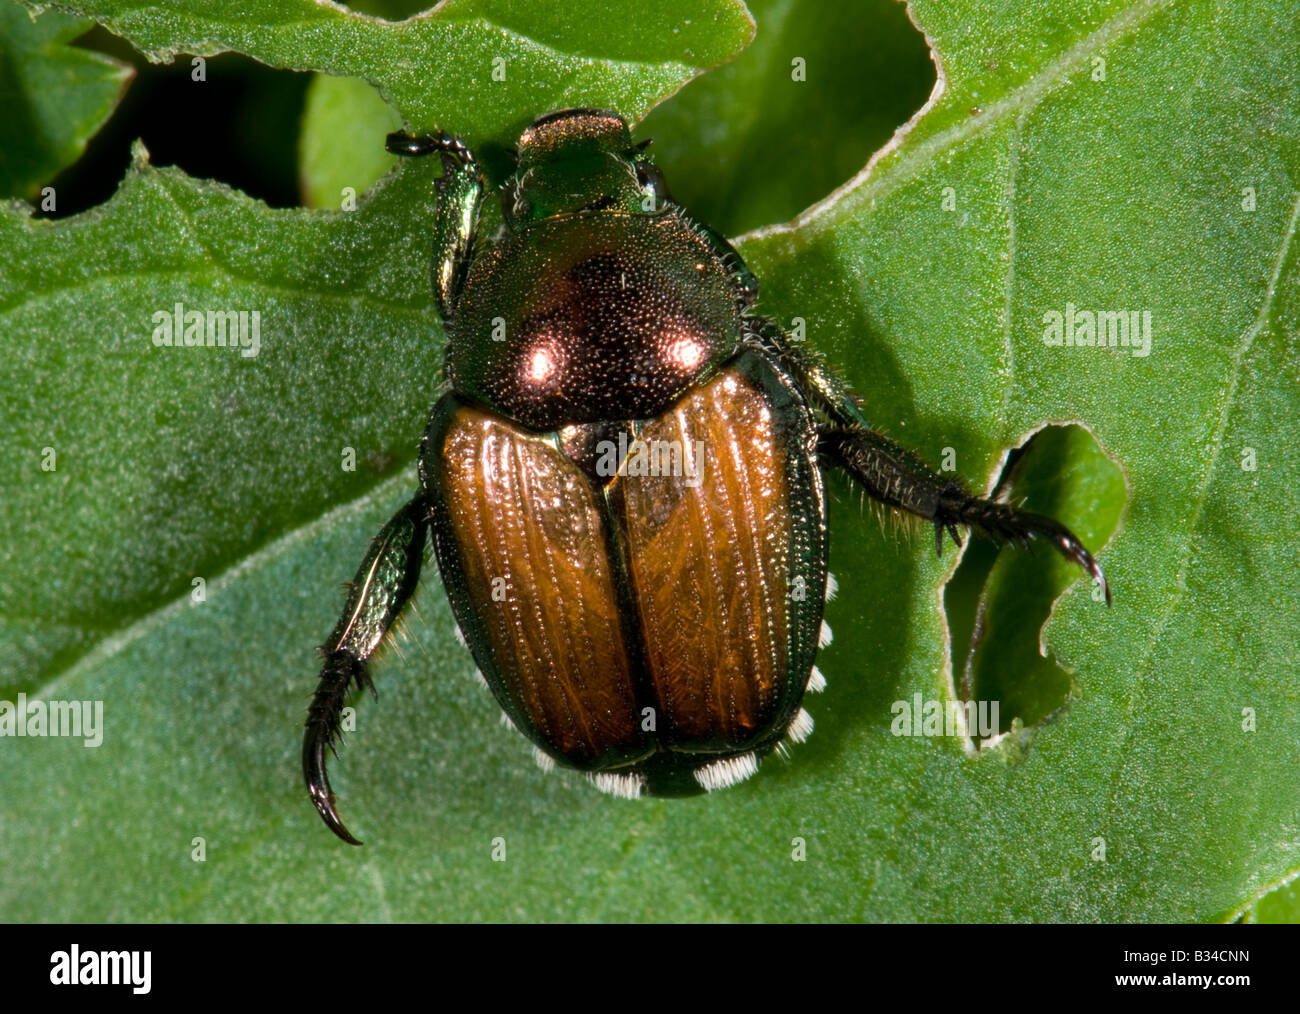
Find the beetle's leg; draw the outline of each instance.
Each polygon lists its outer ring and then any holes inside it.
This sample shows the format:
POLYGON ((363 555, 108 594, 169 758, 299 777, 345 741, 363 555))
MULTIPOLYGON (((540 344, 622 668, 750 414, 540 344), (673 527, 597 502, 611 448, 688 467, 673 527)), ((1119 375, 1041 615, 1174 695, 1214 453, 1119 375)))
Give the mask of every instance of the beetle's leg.
POLYGON ((478 220, 486 186, 485 179, 471 151, 460 138, 442 133, 413 136, 400 131, 387 136, 386 148, 390 153, 411 156, 439 153, 442 157, 443 174, 436 182, 438 197, 434 234, 432 282, 439 313, 445 325, 450 323, 472 258, 477 234, 478 220))
POLYGON ((796 386, 814 408, 839 426, 870 428, 869 422, 862 413, 857 400, 846 383, 839 378, 822 359, 819 353, 807 346, 797 343, 770 319, 759 317, 746 318, 745 343, 758 350, 779 365, 784 373, 792 378, 796 386))
POLYGON ((941 554, 945 530, 959 546, 958 524, 980 532, 996 541, 1002 540, 1026 547, 1032 539, 1044 538, 1068 559, 1082 567, 1102 588, 1108 605, 1112 597, 1102 571, 1089 552, 1068 528, 1048 517, 1021 510, 1013 506, 973 496, 958 481, 938 476, 908 451, 869 427, 826 425, 819 429, 819 453, 845 469, 873 499, 934 522, 937 552, 941 554))
POLYGON ((320 650, 325 659, 318 686, 309 710, 303 747, 303 773, 312 801, 327 825, 342 839, 352 844, 362 844, 349 833, 338 816, 326 770, 326 750, 335 751, 344 701, 352 683, 375 692, 366 663, 385 637, 417 586, 429 525, 429 507, 419 495, 390 519, 374 540, 349 590, 346 606, 332 634, 320 650))
POLYGON ((1027 546, 1030 540, 1042 538, 1087 572, 1102 588, 1108 605, 1112 599, 1105 577, 1091 554, 1068 528, 1050 518, 972 495, 958 482, 935 473, 911 452, 871 428, 848 386, 814 353, 794 344, 772 321, 752 317, 746 343, 761 350, 781 366, 816 410, 830 419, 818 427, 819 455, 844 469, 874 500, 934 522, 937 552, 942 553, 944 531, 960 546, 959 524, 977 531, 992 539, 1027 546))

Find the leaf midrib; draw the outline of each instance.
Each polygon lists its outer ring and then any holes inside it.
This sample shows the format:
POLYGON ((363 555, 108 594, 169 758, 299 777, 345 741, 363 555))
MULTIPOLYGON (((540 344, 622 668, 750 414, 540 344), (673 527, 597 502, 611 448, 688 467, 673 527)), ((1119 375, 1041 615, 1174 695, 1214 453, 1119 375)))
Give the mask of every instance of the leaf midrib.
MULTIPOLYGON (((207 593, 210 598, 235 581, 273 562, 284 553, 316 537, 355 514, 361 516, 397 496, 399 490, 409 490, 415 487, 414 457, 406 459, 396 474, 375 484, 358 497, 338 505, 309 521, 288 530, 278 537, 236 560, 207 582, 207 593)), ((141 638, 163 625, 185 609, 192 608, 189 589, 174 598, 139 616, 100 639, 61 670, 54 671, 38 690, 28 695, 31 700, 48 699, 50 694, 88 670, 111 658, 141 638)))

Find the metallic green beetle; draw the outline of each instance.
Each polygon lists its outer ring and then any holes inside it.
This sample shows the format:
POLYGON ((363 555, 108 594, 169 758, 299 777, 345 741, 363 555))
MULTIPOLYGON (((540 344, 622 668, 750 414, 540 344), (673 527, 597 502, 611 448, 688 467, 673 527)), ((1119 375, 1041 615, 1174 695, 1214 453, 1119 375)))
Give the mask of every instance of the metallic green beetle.
POLYGON ((841 467, 876 501, 934 522, 938 551, 946 530, 959 545, 958 524, 1020 545, 1042 536, 1106 587, 1099 566, 1071 532, 1051 519, 974 496, 871 428, 845 385, 819 359, 753 311, 759 285, 730 244, 672 202, 660 173, 618 114, 572 108, 540 117, 520 136, 516 170, 501 190, 505 229, 485 251, 477 251, 479 212, 488 187, 472 152, 454 136, 390 134, 388 150, 406 155, 440 154, 444 166, 434 229, 433 288, 447 335, 447 390, 436 404, 420 449, 418 493, 374 539, 329 641, 304 740, 303 771, 314 805, 336 835, 358 845, 337 814, 325 766, 349 687, 370 685, 368 662, 416 588, 429 534, 453 612, 485 680, 509 718, 538 748, 540 758, 582 769, 600 789, 626 796, 682 794, 720 788, 745 779, 783 739, 801 740, 813 729, 801 697, 823 685, 814 654, 830 636, 821 616, 827 587, 827 539, 821 467, 841 467))

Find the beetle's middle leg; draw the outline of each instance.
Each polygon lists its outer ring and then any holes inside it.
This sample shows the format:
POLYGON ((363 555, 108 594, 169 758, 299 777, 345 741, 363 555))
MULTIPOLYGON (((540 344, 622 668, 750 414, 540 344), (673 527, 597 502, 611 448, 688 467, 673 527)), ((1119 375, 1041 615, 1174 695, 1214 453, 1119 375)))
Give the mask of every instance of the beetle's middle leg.
POLYGON ((332 634, 321 649, 325 664, 308 715, 303 747, 303 773, 314 804, 327 825, 342 839, 352 844, 361 844, 345 828, 337 814, 326 770, 326 749, 334 751, 345 699, 351 686, 374 688, 368 669, 368 661, 390 630, 418 584, 429 527, 430 509, 419 495, 397 512, 374 540, 349 590, 346 605, 332 634))
POLYGON ((1108 605, 1111 599, 1108 583, 1092 555, 1069 529, 1053 519, 970 494, 959 481, 936 474, 913 453, 872 428, 847 385, 815 354, 794 343, 776 324, 763 318, 751 318, 747 342, 779 363, 814 409, 829 420, 818 425, 818 452, 822 459, 843 468, 871 498, 934 523, 937 552, 941 553, 945 531, 960 546, 959 525, 975 530, 992 539, 1025 546, 1033 539, 1044 538, 1066 558, 1079 565, 1102 586, 1108 605))
POLYGON ((1111 592, 1100 568, 1088 550, 1068 528, 1049 517, 1028 512, 1011 505, 973 496, 958 481, 935 474, 910 452, 868 427, 828 425, 819 428, 819 453, 844 469, 874 499, 933 522, 935 529, 936 551, 941 554, 945 530, 959 547, 958 524, 975 530, 996 541, 1005 541, 1026 547, 1032 539, 1044 538, 1066 558, 1082 567, 1102 587, 1108 604, 1111 592))

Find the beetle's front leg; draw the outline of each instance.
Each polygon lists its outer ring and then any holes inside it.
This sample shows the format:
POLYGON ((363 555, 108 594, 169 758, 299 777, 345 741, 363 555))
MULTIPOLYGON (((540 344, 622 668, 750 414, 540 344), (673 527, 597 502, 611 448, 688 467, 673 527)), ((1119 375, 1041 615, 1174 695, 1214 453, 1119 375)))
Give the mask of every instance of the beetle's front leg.
POLYGON ((976 530, 996 541, 1004 540, 1026 547, 1030 540, 1043 538, 1093 577, 1102 587, 1108 605, 1111 600, 1110 588, 1094 558, 1070 530, 1053 519, 970 494, 959 482, 936 474, 909 451, 870 427, 850 389, 818 356, 797 345, 771 320, 751 317, 746 342, 780 364, 812 406, 831 421, 818 426, 818 450, 823 459, 844 469, 872 498, 935 523, 937 550, 941 553, 945 530, 959 546, 958 524, 976 530))
POLYGON ((444 324, 449 324, 474 253, 480 211, 486 187, 485 178, 471 151, 461 139, 441 132, 430 135, 413 135, 396 131, 386 138, 386 148, 390 153, 408 156, 441 154, 444 174, 437 180, 438 201, 434 224, 434 241, 432 282, 440 316, 444 324))
POLYGON ((326 770, 326 749, 334 751, 345 699, 352 684, 374 690, 367 663, 400 614, 418 584, 429 525, 430 510, 421 496, 415 497, 388 522, 374 540, 349 590, 346 606, 332 634, 320 650, 325 659, 318 687, 309 710, 303 747, 303 774, 313 803, 327 825, 342 839, 354 845, 362 844, 349 833, 338 816, 326 770))

